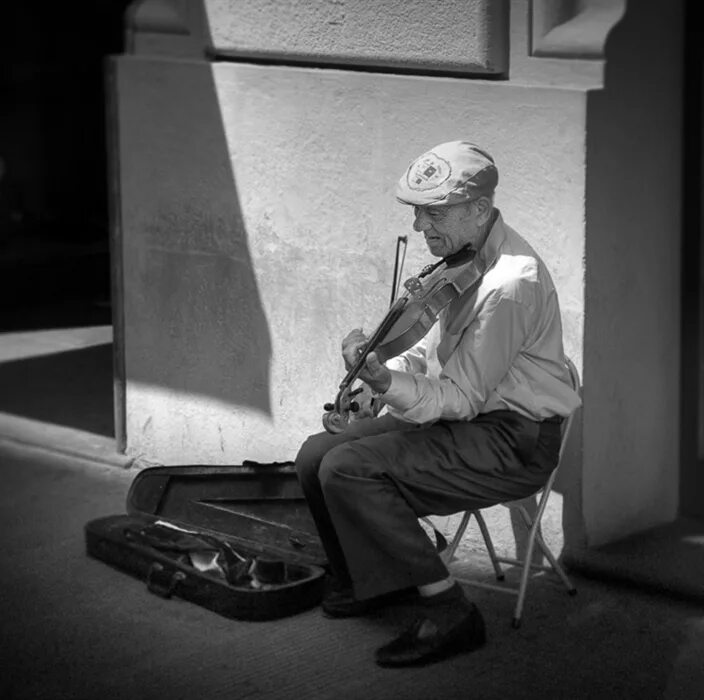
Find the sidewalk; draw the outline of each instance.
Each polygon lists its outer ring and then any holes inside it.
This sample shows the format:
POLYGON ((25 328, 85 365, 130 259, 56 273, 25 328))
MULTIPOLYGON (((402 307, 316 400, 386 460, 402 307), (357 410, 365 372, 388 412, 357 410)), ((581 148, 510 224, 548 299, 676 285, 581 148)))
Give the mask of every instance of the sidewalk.
MULTIPOLYGON (((510 628, 513 597, 467 588, 485 615, 490 639, 485 649, 421 669, 383 670, 373 664, 373 650, 399 631, 413 611, 398 606, 364 619, 328 620, 316 609, 282 620, 258 623, 232 621, 180 600, 164 600, 148 593, 143 583, 84 555, 83 526, 93 518, 124 512, 126 492, 137 469, 130 459, 115 453, 112 436, 80 429, 67 413, 82 411, 80 397, 74 396, 53 423, 36 417, 47 406, 40 395, 32 402, 5 395, 0 400, 25 414, 0 413, 0 465, 3 486, 0 498, 3 562, 0 590, 0 698, 132 698, 138 700, 192 698, 311 698, 450 699, 455 698, 569 700, 587 698, 695 700, 704 696, 704 621, 699 603, 674 597, 674 591, 661 586, 657 594, 608 580, 614 576, 629 581, 613 564, 625 561, 640 549, 592 554, 591 577, 572 573, 579 595, 572 599, 548 577, 537 577, 530 586, 522 628, 510 628)), ((701 539, 685 529, 678 534, 688 549, 689 564, 676 561, 678 553, 659 542, 640 562, 653 571, 663 571, 663 564, 683 573, 682 580, 697 572, 701 539)), ((26 361, 33 362, 39 347, 56 349, 70 337, 61 332, 48 338, 14 336, 15 356, 24 343, 26 361)), ((107 331, 82 330, 72 334, 84 343, 76 352, 106 345, 107 331)), ((11 343, 3 343, 0 378, 17 377, 2 368, 21 359, 9 356, 11 343)), ((484 565, 473 557, 454 565, 458 573, 484 565)), ((15 380, 13 387, 26 388, 28 384, 15 380)), ((94 363, 95 372, 106 363, 94 363)))
POLYGON ((133 471, 57 455, 0 440, 2 550, 4 557, 0 603, 2 626, 0 696, 13 700, 125 698, 136 700, 226 698, 422 700, 464 698, 537 700, 622 699, 698 700, 704 689, 704 623, 700 606, 575 576, 579 595, 570 598, 552 580, 536 579, 530 589, 523 626, 517 631, 510 627, 513 598, 469 589, 485 616, 490 637, 486 648, 421 669, 383 670, 373 664, 373 650, 397 633, 413 612, 409 608, 394 607, 363 619, 328 620, 316 609, 278 621, 251 623, 230 620, 178 599, 165 600, 148 593, 143 583, 84 555, 83 526, 93 518, 124 512, 124 500, 133 471))

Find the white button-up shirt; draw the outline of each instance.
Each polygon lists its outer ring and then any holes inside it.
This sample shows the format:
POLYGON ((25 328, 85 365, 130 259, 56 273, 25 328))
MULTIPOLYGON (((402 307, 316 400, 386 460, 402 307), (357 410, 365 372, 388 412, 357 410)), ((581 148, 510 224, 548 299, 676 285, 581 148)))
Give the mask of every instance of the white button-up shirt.
POLYGON ((480 413, 509 409, 538 421, 554 416, 567 416, 581 404, 580 398, 571 385, 564 358, 560 312, 556 291, 546 266, 529 244, 504 222, 499 214, 484 244, 477 255, 477 261, 486 271, 476 292, 461 296, 442 310, 430 332, 414 347, 386 363, 392 374, 391 387, 381 396, 392 414, 408 422, 427 423, 440 419, 455 420, 470 420, 480 413))

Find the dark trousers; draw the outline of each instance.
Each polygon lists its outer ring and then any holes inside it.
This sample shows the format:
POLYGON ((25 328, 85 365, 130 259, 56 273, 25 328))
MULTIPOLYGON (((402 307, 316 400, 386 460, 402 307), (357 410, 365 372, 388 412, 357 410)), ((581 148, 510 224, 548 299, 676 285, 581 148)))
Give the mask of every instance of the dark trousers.
POLYGON ((295 459, 298 478, 316 524, 332 572, 344 583, 352 584, 356 598, 363 599, 411 586, 419 586, 444 579, 449 573, 417 519, 428 514, 445 515, 527 497, 542 487, 557 464, 560 441, 560 424, 554 421, 534 422, 513 411, 493 411, 469 421, 440 421, 426 427, 404 422, 389 415, 352 422, 346 432, 335 435, 324 432, 308 437, 295 459))

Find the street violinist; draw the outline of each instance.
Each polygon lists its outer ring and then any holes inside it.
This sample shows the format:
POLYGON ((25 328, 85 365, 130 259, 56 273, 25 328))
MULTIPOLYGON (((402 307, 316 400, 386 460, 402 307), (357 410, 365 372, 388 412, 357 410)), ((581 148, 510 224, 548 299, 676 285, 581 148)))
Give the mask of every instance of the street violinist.
MULTIPOLYGON (((429 278, 440 273, 449 290, 438 304, 437 321, 423 329, 416 343, 398 354, 391 343, 374 343, 358 328, 341 341, 345 364, 385 407, 377 416, 347 421, 344 395, 327 417, 326 430, 307 439, 296 457, 296 471, 327 556, 329 573, 322 609, 327 617, 340 618, 361 615, 402 600, 418 608, 414 621, 402 634, 376 651, 376 662, 383 666, 419 665, 478 648, 485 643, 485 626, 480 611, 452 577, 418 519, 430 515, 446 515, 530 496, 543 486, 558 462, 562 420, 578 407, 581 399, 571 386, 565 363, 558 296, 547 268, 533 248, 505 222, 493 201, 499 175, 493 159, 484 149, 466 140, 439 144, 413 161, 399 180, 396 191, 398 201, 413 208, 413 229, 424 236, 429 252, 439 260, 429 278)), ((420 274, 400 305, 416 303, 424 282, 420 274)))

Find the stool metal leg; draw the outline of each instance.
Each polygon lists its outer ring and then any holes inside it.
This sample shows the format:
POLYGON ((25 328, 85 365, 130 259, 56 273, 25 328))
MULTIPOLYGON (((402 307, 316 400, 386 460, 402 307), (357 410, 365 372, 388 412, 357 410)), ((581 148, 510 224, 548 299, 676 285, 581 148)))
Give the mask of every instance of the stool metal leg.
POLYGON ((503 581, 505 577, 502 570, 487 527, 483 517, 480 511, 476 510, 471 512, 475 517, 481 532, 494 569, 497 580, 503 581))
POLYGON ((540 533, 538 533, 536 539, 543 553, 550 563, 553 569, 565 586, 570 595, 574 595, 578 592, 564 571, 562 567, 546 544, 540 533))
POLYGON ((521 579, 518 594, 518 598, 512 623, 513 628, 518 628, 520 625, 530 572, 533 553, 538 527, 538 522, 533 523, 523 507, 518 506, 529 528, 529 532, 528 543, 525 554, 525 558, 522 563, 521 579))
POLYGON ((443 561, 448 565, 453 559, 456 551, 462 538, 464 535, 470 519, 471 515, 469 511, 463 513, 462 518, 449 546, 442 555, 443 561))

